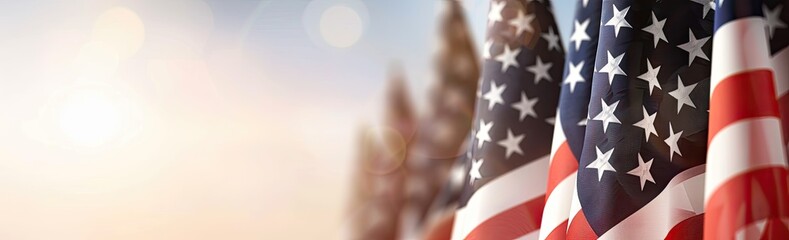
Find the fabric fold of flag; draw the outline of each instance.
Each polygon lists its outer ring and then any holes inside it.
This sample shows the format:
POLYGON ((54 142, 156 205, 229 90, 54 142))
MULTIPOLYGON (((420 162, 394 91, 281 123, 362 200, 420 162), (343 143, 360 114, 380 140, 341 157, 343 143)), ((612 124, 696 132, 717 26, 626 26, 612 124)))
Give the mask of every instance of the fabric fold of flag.
MULTIPOLYGON (((603 0, 601 4, 599 38, 593 64, 594 69, 583 143, 579 144, 580 154, 576 180, 576 193, 572 200, 566 239, 698 239, 703 231, 703 211, 704 165, 706 161, 709 85, 714 2, 706 0, 692 1, 677 1, 603 0)), ((591 0, 586 7, 593 4, 591 0)))
POLYGON ((551 9, 550 1, 514 0, 492 0, 488 17, 488 32, 483 50, 484 64, 472 134, 474 138, 469 147, 470 158, 467 162, 469 171, 465 180, 454 222, 452 239, 512 239, 537 236, 543 209, 552 133, 558 101, 564 60, 564 52, 551 9))
MULTIPOLYGON (((776 82, 772 56, 786 49, 787 42, 786 34, 776 35, 776 31, 787 18, 781 18, 782 1, 725 1, 718 7, 715 17, 715 39, 713 49, 713 63, 711 79, 709 149, 705 190, 706 211, 704 239, 789 239, 789 185, 787 175, 786 149, 782 138, 781 115, 778 101, 786 90, 776 90, 776 82), (784 39, 776 41, 776 37, 784 39)), ((783 69, 788 66, 774 66, 783 69)), ((787 81, 781 78, 778 82, 787 81)))
POLYGON ((591 82, 594 71, 595 59, 600 25, 601 1, 578 0, 577 6, 568 48, 558 112, 556 118, 557 123, 554 130, 545 206, 542 221, 539 239, 565 239, 575 186, 578 163, 581 154, 586 128, 589 101, 591 92, 591 82))

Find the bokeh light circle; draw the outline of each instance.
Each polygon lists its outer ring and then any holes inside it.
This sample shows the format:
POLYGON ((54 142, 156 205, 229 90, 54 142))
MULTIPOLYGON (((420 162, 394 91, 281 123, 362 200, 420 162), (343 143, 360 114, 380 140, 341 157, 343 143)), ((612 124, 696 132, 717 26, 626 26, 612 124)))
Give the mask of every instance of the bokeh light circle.
POLYGON ((355 46, 362 42, 366 31, 371 23, 369 14, 365 3, 359 0, 313 0, 305 8, 302 17, 302 23, 306 33, 316 46, 332 49, 347 49, 355 46))
POLYGON ((352 46, 357 42, 358 42, 362 34, 363 27, 361 18, 357 12, 351 8, 344 6, 334 6, 325 10, 321 16, 320 23, 320 33, 326 43, 333 47, 342 48, 346 48, 352 46))
POLYGON ((406 138, 399 133, 396 129, 384 126, 374 128, 369 128, 365 130, 362 140, 363 145, 361 150, 364 154, 362 156, 364 163, 364 168, 367 173, 375 175, 384 175, 395 171, 401 168, 406 157, 407 151, 407 143, 406 138))
POLYGON ((98 42, 102 42, 109 45, 114 48, 122 59, 128 58, 135 54, 141 47, 145 38, 145 28, 143 22, 137 14, 128 8, 120 7, 115 7, 106 11, 98 17, 94 25, 92 40, 98 42))

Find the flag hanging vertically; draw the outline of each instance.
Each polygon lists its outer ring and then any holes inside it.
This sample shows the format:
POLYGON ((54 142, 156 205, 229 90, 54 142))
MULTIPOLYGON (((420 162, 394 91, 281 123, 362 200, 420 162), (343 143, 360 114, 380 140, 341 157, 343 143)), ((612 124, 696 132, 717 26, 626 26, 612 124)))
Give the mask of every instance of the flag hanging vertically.
MULTIPOLYGON (((406 239, 417 239, 433 222, 428 222, 428 209, 436 199, 440 189, 450 175, 450 170, 457 157, 465 153, 465 145, 471 126, 480 70, 479 61, 460 3, 456 0, 443 1, 445 9, 441 15, 438 48, 435 65, 437 75, 428 96, 428 108, 419 119, 417 133, 405 164, 407 172, 405 200, 400 220, 400 237, 406 239)), ((449 211, 443 211, 435 214, 448 215, 449 211)))
MULTIPOLYGON (((711 81, 709 140, 709 157, 705 190, 706 209, 704 239, 789 239, 789 201, 786 154, 781 134, 780 112, 778 108, 773 67, 771 61, 771 46, 769 38, 773 38, 786 27, 780 15, 783 6, 776 1, 751 0, 747 1, 720 1, 715 17, 715 39, 713 47, 713 63, 711 81)), ((777 50, 786 48, 788 37, 771 45, 777 50)), ((784 70, 789 66, 775 66, 784 70)))
POLYGON ((564 52, 551 9, 550 1, 514 0, 492 0, 488 18, 488 30, 487 39, 482 50, 484 61, 482 78, 473 129, 474 138, 469 147, 471 153, 469 170, 456 214, 452 239, 510 239, 537 236, 543 208, 552 133, 561 82, 564 59, 564 52))
POLYGON ((359 161, 356 167, 354 186, 351 204, 352 211, 347 239, 378 239, 385 240, 398 238, 398 221, 403 203, 403 192, 405 177, 405 170, 402 163, 406 156, 415 131, 415 122, 413 108, 402 71, 396 67, 392 73, 385 100, 383 123, 376 128, 363 128, 359 148, 359 161))
POLYGON ((572 198, 575 190, 576 175, 578 168, 578 161, 582 152, 587 119, 592 77, 594 73, 595 60, 600 22, 601 1, 579 0, 576 5, 576 10, 564 73, 564 78, 556 120, 557 124, 554 129, 550 168, 547 183, 546 199, 541 228, 540 239, 565 239, 572 198))
POLYGON ((699 239, 702 234, 704 169, 706 159, 710 53, 714 3, 708 0, 670 0, 658 1, 626 0, 603 0, 598 43, 590 101, 588 107, 587 125, 577 175, 577 201, 573 201, 567 239, 699 239))

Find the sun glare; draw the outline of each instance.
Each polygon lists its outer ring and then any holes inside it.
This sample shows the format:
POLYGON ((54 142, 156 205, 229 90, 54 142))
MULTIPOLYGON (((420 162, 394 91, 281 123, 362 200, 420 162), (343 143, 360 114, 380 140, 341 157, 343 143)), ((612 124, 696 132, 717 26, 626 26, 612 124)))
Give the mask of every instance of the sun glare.
POLYGON ((105 93, 93 90, 80 91, 67 97, 60 107, 58 114, 58 124, 64 135, 73 143, 80 146, 93 147, 101 145, 111 140, 116 137, 121 133, 123 122, 121 109, 117 100, 105 93))
POLYGON ((322 15, 320 21, 320 32, 324 40, 331 46, 339 48, 346 48, 354 45, 361 37, 363 28, 362 24, 362 20, 358 13, 354 9, 343 6, 334 6, 325 10, 322 15))
POLYGON ((127 8, 120 7, 116 7, 108 10, 98 17, 95 23, 92 37, 93 41, 102 42, 111 46, 117 53, 120 58, 125 59, 130 57, 136 53, 141 47, 145 38, 145 28, 143 22, 135 12, 127 8))

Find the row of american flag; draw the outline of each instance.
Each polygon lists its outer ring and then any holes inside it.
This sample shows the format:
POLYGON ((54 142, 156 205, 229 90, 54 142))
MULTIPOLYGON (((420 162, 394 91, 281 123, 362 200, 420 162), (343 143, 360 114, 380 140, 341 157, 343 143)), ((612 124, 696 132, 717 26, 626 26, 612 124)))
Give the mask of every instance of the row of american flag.
POLYGON ((454 201, 452 208, 451 227, 439 229, 447 234, 399 235, 398 238, 465 239, 789 239, 789 183, 787 155, 789 130, 789 0, 578 0, 567 48, 561 44, 550 0, 491 0, 487 21, 488 28, 481 56, 482 64, 475 110, 465 153, 458 157, 454 172, 462 173, 459 177, 449 178, 444 190, 432 200, 454 201))

